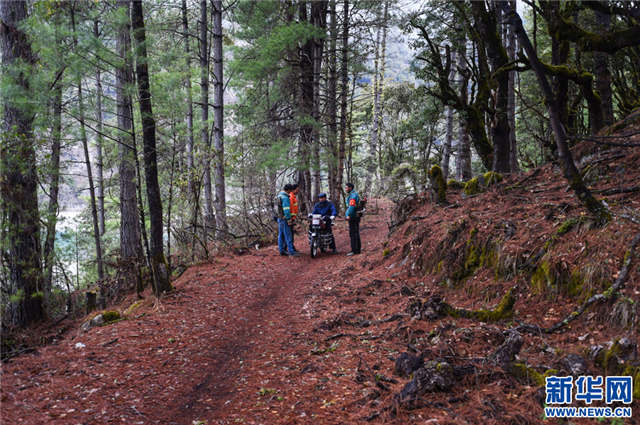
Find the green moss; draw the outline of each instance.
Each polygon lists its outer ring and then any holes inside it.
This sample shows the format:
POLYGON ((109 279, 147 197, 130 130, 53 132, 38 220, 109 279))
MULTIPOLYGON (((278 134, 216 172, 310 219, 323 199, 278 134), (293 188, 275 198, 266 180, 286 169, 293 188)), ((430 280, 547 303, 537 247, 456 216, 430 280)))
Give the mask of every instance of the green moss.
POLYGON ((567 292, 569 296, 574 297, 581 295, 584 287, 584 279, 579 271, 574 269, 571 273, 567 286, 567 292))
POLYGON ((388 248, 384 248, 382 252, 382 254, 383 258, 389 256, 390 253, 390 249, 388 248))
POLYGON ((468 196, 474 195, 480 193, 480 185, 477 177, 474 177, 465 183, 464 188, 464 194, 468 196))
POLYGON ((102 313, 102 314, 104 321, 105 325, 106 324, 119 320, 121 317, 119 312, 117 311, 106 311, 102 313))
POLYGON ((144 300, 138 300, 128 307, 123 314, 124 316, 128 316, 129 315, 135 310, 144 304, 144 300))
POLYGON ((442 170, 439 165, 434 165, 429 172, 429 176, 433 190, 435 191, 438 204, 439 203, 446 203, 446 191, 447 187, 442 170))
POLYGON ((489 171, 485 173, 484 173, 483 177, 484 177, 485 184, 487 187, 499 182, 503 180, 503 175, 499 173, 493 171, 489 171))
POLYGON ((465 185, 464 182, 461 182, 454 179, 449 179, 447 182, 447 187, 448 189, 457 190, 463 189, 465 185))
POLYGON ((467 318, 485 322, 495 322, 513 316, 513 309, 516 299, 511 288, 509 289, 494 309, 469 310, 456 308, 447 304, 444 305, 445 313, 449 316, 455 318, 467 318))
POLYGON ((633 400, 640 400, 640 366, 632 366, 628 365, 621 373, 622 376, 633 376, 633 400))
POLYGON ((569 232, 575 226, 583 221, 583 217, 574 217, 566 220, 560 225, 556 231, 556 236, 561 236, 569 232))
POLYGON ((546 385, 546 377, 557 375, 558 371, 554 369, 548 369, 542 374, 538 372, 534 369, 530 367, 523 363, 512 363, 510 371, 514 377, 520 380, 530 384, 534 384, 541 387, 546 385))
POLYGON ((551 272, 551 266, 549 260, 542 260, 531 277, 531 285, 535 293, 540 294, 544 293, 547 287, 555 285, 555 279, 551 272))
POLYGON ((493 310, 480 310, 472 311, 472 317, 483 322, 491 322, 500 320, 513 316, 513 309, 516 299, 511 288, 510 288, 493 310))
POLYGON ((602 350, 597 356, 595 360, 596 364, 603 368, 607 376, 632 376, 634 385, 633 390, 633 399, 636 400, 640 399, 640 366, 636 365, 626 365, 618 361, 618 357, 621 353, 622 349, 617 339, 615 340, 612 346, 608 349, 602 350))

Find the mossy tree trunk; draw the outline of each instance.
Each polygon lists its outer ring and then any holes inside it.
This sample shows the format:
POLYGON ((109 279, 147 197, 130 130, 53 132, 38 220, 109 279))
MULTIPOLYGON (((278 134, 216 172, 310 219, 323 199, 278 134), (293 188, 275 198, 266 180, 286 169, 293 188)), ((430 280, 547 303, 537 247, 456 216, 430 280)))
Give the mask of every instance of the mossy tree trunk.
MULTIPOLYGON (((467 130, 473 145, 484 166, 488 169, 492 169, 493 163, 493 148, 487 136, 485 121, 485 113, 487 109, 490 92, 488 82, 483 78, 477 83, 478 89, 473 103, 468 103, 454 90, 449 81, 449 75, 451 67, 451 55, 450 46, 446 46, 444 55, 441 54, 440 50, 433 42, 426 26, 416 20, 411 20, 410 25, 419 31, 426 42, 430 52, 429 57, 418 58, 427 62, 437 70, 437 87, 427 91, 432 95, 438 98, 446 105, 451 106, 459 112, 464 125, 467 130)), ((479 58, 478 62, 479 68, 486 64, 486 58, 479 58)), ((489 75, 489 69, 479 69, 479 75, 489 75)), ((480 49, 477 56, 484 55, 480 49)), ((458 3, 454 3, 456 7, 460 7, 458 3)))
POLYGON ((510 131, 507 113, 508 107, 509 72, 497 72, 509 63, 509 58, 503 45, 497 23, 500 7, 486 9, 484 1, 473 1, 471 5, 474 21, 475 30, 472 34, 478 46, 479 54, 478 59, 483 79, 492 80, 484 82, 485 90, 494 91, 491 95, 495 102, 492 121, 491 132, 493 147, 492 165, 491 169, 496 172, 507 173, 511 172, 510 161, 510 131))

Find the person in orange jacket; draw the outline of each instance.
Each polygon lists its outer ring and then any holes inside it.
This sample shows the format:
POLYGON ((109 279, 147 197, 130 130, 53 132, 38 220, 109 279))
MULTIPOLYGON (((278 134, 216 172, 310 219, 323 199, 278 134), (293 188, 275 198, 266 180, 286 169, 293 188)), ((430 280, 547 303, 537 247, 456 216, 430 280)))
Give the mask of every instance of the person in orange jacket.
POLYGON ((298 201, 296 196, 299 190, 298 184, 290 184, 291 191, 289 192, 290 204, 290 210, 292 226, 291 225, 292 233, 292 243, 295 237, 294 235, 295 233, 294 229, 298 214, 299 210, 298 201))

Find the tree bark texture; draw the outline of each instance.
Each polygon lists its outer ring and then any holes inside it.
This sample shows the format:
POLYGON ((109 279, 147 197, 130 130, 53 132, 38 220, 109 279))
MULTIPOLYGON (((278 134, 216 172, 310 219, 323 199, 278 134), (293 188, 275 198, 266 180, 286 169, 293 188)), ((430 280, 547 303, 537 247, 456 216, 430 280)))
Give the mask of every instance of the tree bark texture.
POLYGON ((11 315, 14 323, 24 326, 44 318, 43 301, 43 278, 41 266, 40 227, 37 192, 37 181, 33 132, 33 112, 29 101, 30 83, 24 67, 34 66, 35 60, 26 34, 19 28, 27 17, 27 2, 0 1, 0 45, 4 78, 9 80, 13 90, 19 92, 17 96, 2 96, 3 108, 3 124, 0 148, 0 192, 2 196, 2 209, 7 218, 10 229, 8 240, 8 280, 12 294, 18 295, 18 301, 11 305, 11 315), (25 65, 15 67, 20 62, 25 65))
MULTIPOLYGON (((445 142, 443 147, 441 163, 442 174, 445 181, 449 178, 449 166, 453 136, 454 127, 453 118, 453 107, 447 105, 445 111, 446 127, 445 142)), ((449 74, 449 79, 451 85, 454 82, 456 73, 456 54, 454 51, 451 56, 451 66, 449 74)))
POLYGON ((187 95, 187 134, 186 149, 187 197, 190 203, 191 211, 190 225, 192 230, 191 245, 192 261, 194 258, 197 235, 199 208, 200 179, 195 169, 195 149, 193 123, 193 105, 191 75, 191 58, 189 32, 186 0, 182 0, 181 6, 182 22, 182 26, 184 35, 185 63, 185 83, 187 95))
MULTIPOLYGON (((347 122, 348 118, 347 105, 349 94, 348 54, 349 46, 349 0, 344 0, 342 14, 342 47, 340 78, 340 96, 341 100, 340 105, 340 136, 338 150, 338 165, 336 173, 337 189, 342 193, 344 165, 345 160, 347 133, 347 122)), ((337 208, 343 204, 338 197, 333 201, 337 208)))
MULTIPOLYGON (((313 179, 312 198, 314 202, 321 190, 320 148, 320 84, 324 46, 324 38, 318 37, 314 37, 313 42, 313 107, 312 114, 314 122, 312 153, 312 161, 313 179)), ((326 34, 326 19, 328 2, 325 0, 316 0, 311 3, 311 23, 317 28, 326 34)))
POLYGON ((49 195, 47 211, 47 226, 45 243, 44 247, 45 275, 45 293, 48 293, 51 289, 53 281, 53 266, 55 258, 55 241, 57 218, 58 212, 60 172, 61 138, 62 120, 62 86, 59 79, 53 90, 52 120, 53 119, 51 135, 52 142, 49 179, 49 195))
MULTIPOLYGON (((611 83, 611 74, 609 66, 609 54, 601 52, 594 52, 594 71, 596 79, 596 89, 600 97, 603 111, 603 125, 608 126, 614 123, 611 83)), ((600 30, 609 31, 611 24, 611 15, 597 11, 595 13, 597 26, 600 30)))
MULTIPOLYGON (((471 141, 466 120, 462 118, 464 114, 459 110, 459 126, 458 143, 456 151, 456 178, 460 181, 465 181, 471 179, 472 175, 471 162, 471 141)), ((460 78, 460 99, 462 104, 466 106, 468 103, 468 87, 469 75, 466 64, 467 46, 466 36, 463 35, 458 48, 458 70, 460 78)))
MULTIPOLYGON (((134 280, 128 282, 130 286, 141 287, 140 264, 142 260, 141 237, 141 229, 138 206, 136 178, 136 152, 133 135, 133 122, 131 96, 128 91, 133 83, 131 60, 130 22, 120 24, 117 30, 116 47, 119 57, 119 62, 116 68, 116 98, 119 134, 119 170, 120 192, 120 212, 121 216, 120 231, 120 253, 125 273, 125 278, 134 280)), ((130 16, 130 0, 117 0, 117 7, 126 9, 126 16, 130 16)))
POLYGON ((338 34, 337 25, 336 0, 331 0, 330 5, 330 36, 329 40, 330 44, 329 51, 327 91, 328 147, 327 159, 328 165, 330 200, 332 200, 337 207, 340 197, 340 188, 337 175, 338 163, 337 118, 337 41, 338 34))
POLYGON ((203 158, 203 180, 205 203, 204 219, 205 235, 207 239, 209 232, 214 231, 216 227, 216 221, 214 216, 211 174, 211 146, 208 127, 209 115, 209 64, 207 0, 200 0, 200 32, 199 36, 200 46, 200 79, 201 97, 200 101, 201 113, 201 141, 204 153, 203 158))
MULTIPOLYGON (((105 230, 104 184, 103 167, 103 136, 104 132, 103 128, 102 99, 103 94, 102 87, 100 67, 96 67, 96 118, 97 124, 96 141, 96 159, 97 189, 98 212, 99 218, 100 236, 104 236, 105 230)), ((98 20, 94 20, 94 36, 97 40, 99 36, 99 25, 98 20)))
POLYGON ((163 227, 162 204, 157 168, 156 135, 156 126, 153 114, 147 61, 146 36, 142 4, 142 0, 133 0, 132 5, 132 22, 133 32, 136 43, 136 70, 140 110, 143 134, 143 151, 147 197, 149 209, 150 227, 150 256, 152 272, 155 284, 154 291, 157 295, 171 290, 168 267, 163 248, 163 227))
POLYGON ((485 50, 486 56, 490 62, 491 79, 496 80, 490 85, 494 87, 494 114, 491 118, 491 131, 493 146, 493 159, 492 170, 497 172, 510 173, 510 163, 509 159, 510 145, 509 136, 510 132, 507 113, 508 99, 508 88, 509 80, 507 72, 498 72, 498 70, 508 64, 509 59, 502 43, 497 23, 499 8, 487 9, 484 1, 476 1, 471 3, 477 34, 482 35, 478 39, 479 50, 485 50))
POLYGON ((214 202, 216 214, 217 235, 222 236, 221 232, 226 232, 227 228, 226 215, 225 182, 224 141, 224 133, 223 110, 224 103, 223 68, 222 1, 219 0, 212 1, 213 12, 213 55, 214 97, 213 101, 214 117, 214 167, 215 189, 215 198, 214 202))
MULTIPOLYGON (((516 71, 509 71, 508 76, 508 104, 507 108, 509 127, 509 159, 511 172, 516 173, 520 173, 520 168, 518 162, 518 155, 516 133, 516 126, 515 111, 516 107, 515 84, 516 71)), ((510 61, 514 61, 516 58, 516 37, 514 32, 508 25, 504 24, 504 32, 506 36, 502 38, 507 41, 507 53, 510 61)), ((516 0, 511 0, 511 7, 515 7, 514 2, 516 0)))

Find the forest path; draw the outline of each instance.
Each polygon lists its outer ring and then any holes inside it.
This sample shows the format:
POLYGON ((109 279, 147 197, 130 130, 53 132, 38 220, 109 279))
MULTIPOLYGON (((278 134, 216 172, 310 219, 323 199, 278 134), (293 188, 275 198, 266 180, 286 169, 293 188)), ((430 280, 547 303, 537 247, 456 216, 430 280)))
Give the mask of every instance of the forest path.
MULTIPOLYGON (((54 345, 15 359, 2 368, 2 423, 57 424, 157 423, 174 424, 251 422, 255 415, 247 410, 247 404, 269 414, 269 401, 283 401, 279 390, 286 382, 295 387, 301 375, 313 369, 303 367, 314 347, 312 313, 314 302, 337 276, 349 277, 355 270, 354 263, 363 261, 367 253, 379 252, 380 245, 387 233, 387 208, 378 215, 368 215, 362 224, 363 256, 345 257, 349 248, 347 224, 341 219, 334 228, 339 255, 322 254, 316 259, 310 259, 305 232, 296 235, 296 246, 304 254, 297 258, 281 257, 274 246, 252 251, 246 255, 217 257, 213 262, 190 267, 174 284, 177 290, 162 299, 158 307, 145 306, 131 314, 128 319, 83 333, 79 331, 54 345)), ((299 410, 291 388, 286 396, 286 411, 297 418, 307 416, 299 410)), ((267 423, 289 421, 280 413, 267 423)))

